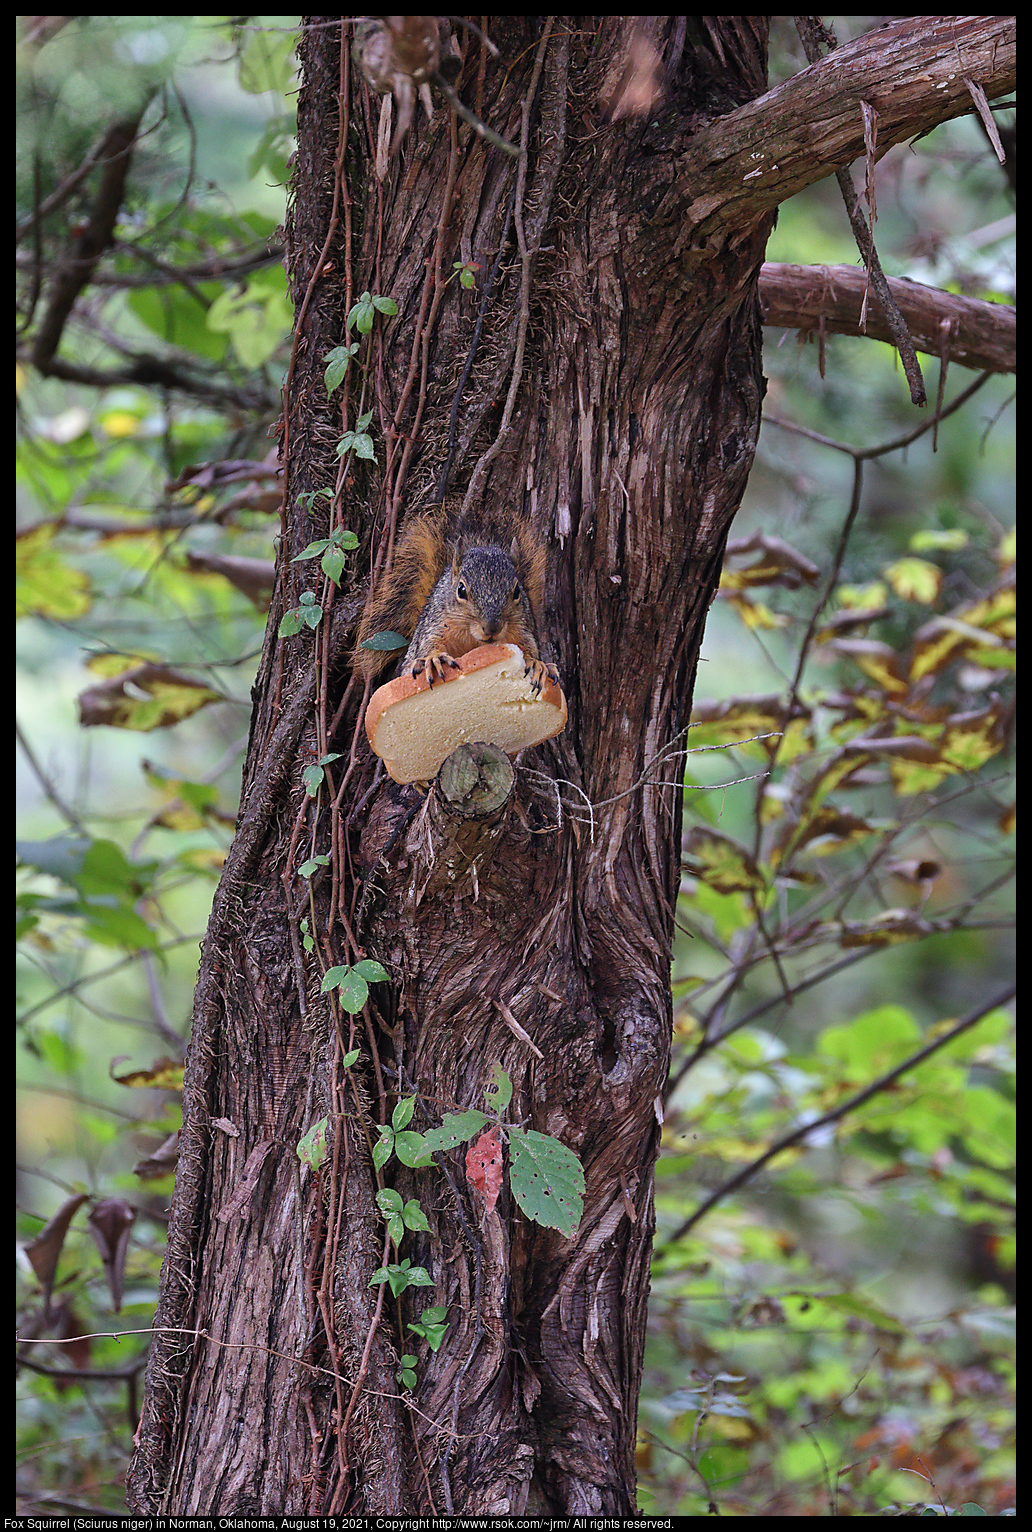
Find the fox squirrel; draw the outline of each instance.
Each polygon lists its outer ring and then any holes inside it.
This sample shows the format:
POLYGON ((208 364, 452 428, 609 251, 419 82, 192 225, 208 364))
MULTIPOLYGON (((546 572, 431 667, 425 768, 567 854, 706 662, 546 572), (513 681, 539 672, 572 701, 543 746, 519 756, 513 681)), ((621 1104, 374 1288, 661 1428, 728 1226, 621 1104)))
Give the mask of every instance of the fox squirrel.
POLYGON ((447 512, 439 511, 409 519, 397 544, 391 569, 377 583, 362 617, 352 663, 359 676, 373 683, 394 657, 394 652, 362 648, 367 638, 389 629, 411 640, 397 673, 417 676, 424 671, 431 686, 444 678, 445 667, 458 668, 456 659, 475 647, 492 642, 514 643, 523 651, 535 689, 539 692, 547 679, 559 681, 556 667, 541 660, 537 623, 542 607, 547 550, 527 521, 512 511, 497 512, 452 528, 447 512))

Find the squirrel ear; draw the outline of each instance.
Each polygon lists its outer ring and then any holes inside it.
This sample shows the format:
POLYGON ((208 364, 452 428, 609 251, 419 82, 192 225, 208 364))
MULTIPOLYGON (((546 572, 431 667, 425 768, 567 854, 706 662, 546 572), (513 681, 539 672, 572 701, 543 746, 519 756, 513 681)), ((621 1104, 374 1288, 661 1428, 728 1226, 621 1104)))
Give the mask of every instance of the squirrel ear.
POLYGON ((519 568, 519 559, 520 551, 518 538, 514 535, 510 550, 510 555, 514 564, 519 568))

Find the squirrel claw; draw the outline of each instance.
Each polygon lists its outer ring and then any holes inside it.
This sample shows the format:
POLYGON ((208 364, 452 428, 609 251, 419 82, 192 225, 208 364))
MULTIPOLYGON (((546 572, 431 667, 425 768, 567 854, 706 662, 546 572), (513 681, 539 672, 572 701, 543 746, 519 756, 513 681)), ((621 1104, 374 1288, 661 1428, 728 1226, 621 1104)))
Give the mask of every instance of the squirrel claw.
POLYGON ((454 669, 459 669, 459 662, 444 650, 433 652, 412 666, 412 677, 417 677, 425 670, 427 681, 432 689, 435 681, 440 682, 444 680, 444 667, 448 666, 454 669))
POLYGON ((555 665, 536 659, 528 662, 525 668, 525 675, 531 678, 531 684, 536 694, 540 695, 546 682, 549 681, 557 685, 559 684, 559 673, 555 665))

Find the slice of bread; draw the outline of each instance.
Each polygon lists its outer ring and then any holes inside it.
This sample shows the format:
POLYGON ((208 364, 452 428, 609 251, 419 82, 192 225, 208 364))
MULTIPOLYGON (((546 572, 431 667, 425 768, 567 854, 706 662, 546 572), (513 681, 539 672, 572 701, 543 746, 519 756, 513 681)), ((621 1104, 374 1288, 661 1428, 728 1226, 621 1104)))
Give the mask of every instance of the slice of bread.
POLYGON ((538 695, 524 672, 526 663, 522 650, 511 644, 492 644, 476 647, 458 660, 458 669, 445 668, 445 680, 430 686, 425 674, 400 676, 374 691, 366 711, 366 729, 373 751, 384 760, 388 773, 399 783, 433 779, 444 760, 460 745, 480 741, 496 745, 511 755, 560 733, 567 722, 567 703, 561 688, 549 680, 538 695))

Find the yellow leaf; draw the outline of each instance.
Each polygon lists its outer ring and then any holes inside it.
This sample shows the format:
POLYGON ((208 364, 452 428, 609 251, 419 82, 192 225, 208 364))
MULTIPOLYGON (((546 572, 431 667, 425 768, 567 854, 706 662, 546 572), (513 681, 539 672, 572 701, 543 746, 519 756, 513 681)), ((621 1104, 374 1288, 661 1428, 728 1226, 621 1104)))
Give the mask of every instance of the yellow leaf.
POLYGON ((942 573, 938 566, 915 556, 899 559, 885 569, 885 575, 896 594, 902 598, 921 602, 928 605, 937 598, 941 588, 942 573))
POLYGON ((116 1082, 126 1087, 143 1088, 157 1088, 180 1091, 183 1087, 184 1065, 164 1056, 157 1060, 150 1069, 130 1071, 125 1074, 112 1076, 116 1082))
POLYGON ((55 530, 53 524, 45 523, 32 528, 18 536, 16 543, 16 615, 20 617, 32 613, 63 619, 78 618, 85 614, 92 605, 89 582, 85 574, 66 563, 54 544, 55 530))
POLYGON ((145 732, 177 723, 212 702, 223 700, 221 694, 170 667, 145 661, 126 669, 79 694, 80 721, 84 727, 106 725, 145 732))
POLYGON ((775 630, 785 627, 789 619, 786 615, 776 613, 765 603, 749 599, 740 594, 732 594, 727 597, 729 604, 733 606, 746 626, 752 630, 775 630))
POLYGON ((687 869, 721 893, 760 891, 764 888, 764 879, 750 853, 742 846, 728 837, 702 826, 694 826, 686 840, 684 863, 687 869))
POLYGON ((140 427, 140 422, 137 416, 123 410, 112 410, 99 418, 99 424, 102 430, 111 438, 126 438, 138 434, 140 427))

